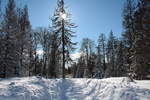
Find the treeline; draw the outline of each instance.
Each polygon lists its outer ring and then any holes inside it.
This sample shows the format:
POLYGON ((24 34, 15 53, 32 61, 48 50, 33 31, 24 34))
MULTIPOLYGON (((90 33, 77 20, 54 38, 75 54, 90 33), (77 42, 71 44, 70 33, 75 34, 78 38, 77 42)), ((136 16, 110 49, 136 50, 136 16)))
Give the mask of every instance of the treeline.
POLYGON ((134 2, 134 0, 127 0, 124 6, 123 13, 122 12, 123 20, 123 25, 124 31, 121 38, 119 39, 118 39, 114 36, 112 31, 111 31, 108 39, 106 39, 104 34, 100 34, 98 41, 98 45, 95 48, 93 44, 93 41, 87 38, 83 39, 81 48, 80 53, 81 51, 81 56, 78 61, 74 63, 72 71, 74 77, 80 77, 78 78, 87 77, 94 77, 98 78, 113 77, 127 76, 131 78, 140 79, 150 79, 150 1, 148 0, 138 0, 138 2, 134 2), (97 49, 96 50, 96 52, 92 50, 94 50, 93 48, 97 49))
POLYGON ((97 44, 94 43, 94 41, 88 38, 84 38, 82 41, 80 51, 80 58, 72 65, 73 67, 73 75, 74 77, 83 78, 85 77, 90 78, 99 78, 114 77, 127 76, 130 70, 127 62, 126 52, 125 52, 127 48, 125 43, 122 39, 118 39, 117 36, 116 38, 111 30, 108 38, 107 40, 105 34, 101 33, 97 41, 97 44))
MULTIPOLYGON (((0 14, 1 16, 0 30, 0 72, 2 77, 6 77, 21 76, 31 75, 31 71, 33 64, 33 62, 32 62, 34 58, 32 52, 33 52, 32 37, 32 33, 31 35, 32 30, 31 29, 31 25, 28 16, 28 9, 26 5, 24 8, 16 8, 16 4, 15 4, 14 0, 9 0, 4 13, 2 9, 5 9, 1 7, 0 14)), ((2 0, 0 0, 1 4, 2 2, 2 0)), ((1 6, 2 6, 2 4, 0 5, 1 6)))
POLYGON ((50 20, 52 23, 49 28, 44 28, 40 27, 34 30, 31 28, 31 24, 29 20, 28 11, 28 7, 24 5, 24 8, 18 8, 16 5, 15 0, 8 0, 8 3, 5 10, 2 10, 2 2, 4 0, 0 0, 0 9, 1 7, 0 13, 1 17, 0 24, 0 77, 18 77, 29 76, 38 75, 46 77, 56 78, 57 77, 61 77, 65 78, 65 73, 66 71, 65 66, 68 62, 72 61, 70 57, 70 53, 75 50, 74 45, 77 45, 71 41, 71 37, 74 37, 74 33, 76 33, 71 30, 76 27, 74 23, 71 23, 70 14, 65 11, 64 2, 63 0, 58 0, 57 7, 51 19, 50 20), (37 54, 40 49, 43 53, 41 55, 37 54))
POLYGON ((13 0, 9 0, 4 11, 1 4, 3 0, 0 0, 0 77, 18 77, 38 75, 51 78, 63 77, 64 79, 66 74, 72 75, 75 78, 96 78, 117 77, 126 76, 137 79, 150 79, 150 15, 150 0, 138 0, 138 2, 134 2, 134 0, 127 0, 124 6, 122 15, 123 19, 123 27, 124 31, 121 38, 116 37, 111 30, 108 38, 106 38, 105 34, 101 33, 95 45, 94 41, 88 38, 84 38, 81 43, 80 51, 80 58, 73 61, 70 56, 73 52, 75 48, 76 43, 72 42, 71 38, 75 36, 72 29, 76 28, 75 24, 71 22, 70 14, 66 12, 63 0, 58 0, 57 7, 51 19, 50 20, 52 23, 49 28, 40 27, 33 30, 30 23, 28 13, 28 7, 24 5, 24 8, 18 8, 13 0), (43 53, 41 55, 37 54, 40 49, 43 53), (69 68, 64 68, 66 64, 69 68))

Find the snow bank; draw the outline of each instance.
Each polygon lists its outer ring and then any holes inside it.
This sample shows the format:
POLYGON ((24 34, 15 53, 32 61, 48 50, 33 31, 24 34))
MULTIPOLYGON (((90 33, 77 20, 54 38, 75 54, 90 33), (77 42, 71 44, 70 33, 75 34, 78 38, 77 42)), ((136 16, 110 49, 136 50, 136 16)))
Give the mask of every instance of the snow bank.
POLYGON ((150 81, 146 80, 144 81, 140 81, 130 82, 130 80, 129 79, 124 77, 118 78, 97 79, 64 79, 66 80, 60 79, 47 79, 39 77, 26 77, 24 78, 18 78, 4 79, 0 79, 0 100, 150 100, 150 81))

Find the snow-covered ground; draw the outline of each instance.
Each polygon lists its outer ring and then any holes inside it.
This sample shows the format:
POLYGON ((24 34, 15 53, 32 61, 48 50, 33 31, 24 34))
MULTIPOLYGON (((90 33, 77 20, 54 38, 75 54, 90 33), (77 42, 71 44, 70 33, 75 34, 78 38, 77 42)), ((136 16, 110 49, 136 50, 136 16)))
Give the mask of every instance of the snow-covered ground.
POLYGON ((0 79, 0 100, 150 100, 150 81, 146 80, 145 81, 141 81, 129 82, 128 78, 123 77, 121 78, 117 78, 97 79, 64 79, 66 80, 60 79, 47 79, 39 77, 26 77, 24 78, 16 78, 4 79, 0 79))

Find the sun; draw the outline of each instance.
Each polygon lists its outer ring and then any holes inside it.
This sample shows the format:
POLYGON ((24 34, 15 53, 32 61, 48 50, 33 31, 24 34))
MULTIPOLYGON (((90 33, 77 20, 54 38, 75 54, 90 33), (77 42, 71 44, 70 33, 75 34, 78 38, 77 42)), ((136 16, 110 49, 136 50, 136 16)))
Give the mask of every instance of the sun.
POLYGON ((60 13, 60 15, 61 19, 66 20, 67 16, 66 13, 60 13))

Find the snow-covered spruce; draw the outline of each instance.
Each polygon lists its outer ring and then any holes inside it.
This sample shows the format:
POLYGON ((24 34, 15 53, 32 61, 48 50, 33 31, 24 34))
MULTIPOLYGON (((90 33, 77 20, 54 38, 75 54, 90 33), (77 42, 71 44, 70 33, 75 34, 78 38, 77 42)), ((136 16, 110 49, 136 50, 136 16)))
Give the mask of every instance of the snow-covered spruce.
POLYGON ((16 78, 4 79, 0 79, 0 100, 150 100, 150 81, 146 80, 130 82, 130 80, 129 79, 124 77, 118 78, 97 79, 51 79, 47 79, 40 77, 25 77, 23 78, 16 78))

